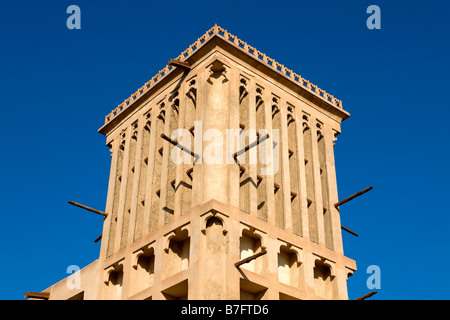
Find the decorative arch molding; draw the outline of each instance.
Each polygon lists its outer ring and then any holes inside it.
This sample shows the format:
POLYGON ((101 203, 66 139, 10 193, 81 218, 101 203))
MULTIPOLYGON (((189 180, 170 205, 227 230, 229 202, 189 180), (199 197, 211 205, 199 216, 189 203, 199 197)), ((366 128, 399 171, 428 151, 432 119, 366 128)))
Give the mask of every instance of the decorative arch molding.
POLYGON ((310 129, 311 126, 310 121, 310 115, 306 113, 303 113, 302 116, 302 120, 303 132, 307 131, 306 130, 310 129))
POLYGON ((320 256, 316 254, 313 254, 313 258, 314 264, 315 265, 318 260, 320 264, 327 266, 330 268, 330 275, 332 278, 336 277, 336 264, 335 262, 328 259, 320 256))
POLYGON ((184 225, 164 235, 163 244, 163 250, 167 253, 169 250, 170 241, 173 239, 181 238, 178 240, 184 240, 190 237, 191 233, 191 227, 189 223, 184 225))
POLYGON ((346 280, 347 280, 352 276, 353 276, 355 270, 351 269, 347 267, 345 268, 346 276, 346 280))
POLYGON ((132 267, 135 269, 137 269, 138 265, 138 261, 141 256, 144 255, 144 256, 149 255, 154 255, 155 253, 156 242, 154 241, 151 242, 151 243, 133 252, 132 257, 132 267))
POLYGON ((298 264, 302 264, 304 261, 303 253, 303 249, 285 241, 280 239, 278 239, 278 252, 276 253, 281 253, 283 247, 284 249, 285 247, 285 251, 292 252, 296 255, 297 262, 298 264))
POLYGON ((247 236, 248 235, 252 235, 257 238, 260 239, 261 245, 262 246, 260 246, 262 250, 267 250, 267 235, 266 233, 251 226, 241 223, 240 226, 240 235, 243 236, 245 232, 247 236))
POLYGON ((122 259, 109 266, 105 268, 104 273, 104 283, 107 285, 109 282, 110 278, 110 274, 113 272, 123 272, 124 268, 124 265, 123 265, 125 258, 122 258, 122 259))
POLYGON ((201 231, 205 236, 206 234, 206 228, 208 220, 213 217, 218 219, 221 221, 223 228, 223 235, 227 234, 229 230, 228 225, 228 216, 220 212, 215 210, 212 210, 200 216, 201 222, 201 227, 202 225, 201 231))
POLYGON ((208 65, 207 65, 206 69, 209 73, 207 79, 208 82, 211 82, 211 78, 213 77, 218 78, 223 77, 222 83, 228 82, 230 80, 227 76, 228 72, 229 74, 230 67, 220 60, 217 55, 213 55, 213 62, 208 65))

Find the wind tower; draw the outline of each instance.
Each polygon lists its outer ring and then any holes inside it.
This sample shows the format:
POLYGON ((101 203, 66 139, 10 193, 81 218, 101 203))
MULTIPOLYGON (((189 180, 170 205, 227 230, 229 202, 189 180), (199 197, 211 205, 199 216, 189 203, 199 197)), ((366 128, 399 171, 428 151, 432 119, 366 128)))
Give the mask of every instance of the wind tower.
POLYGON ((68 290, 65 279, 44 291, 49 299, 338 299, 348 299, 347 279, 356 269, 356 262, 344 256, 339 212, 334 150, 335 137, 341 132, 341 122, 349 117, 341 101, 220 27, 215 25, 144 85, 109 114, 99 132, 106 136, 106 145, 111 149, 111 168, 105 212, 96 212, 105 215, 99 259, 80 271, 81 285, 75 289, 68 290))

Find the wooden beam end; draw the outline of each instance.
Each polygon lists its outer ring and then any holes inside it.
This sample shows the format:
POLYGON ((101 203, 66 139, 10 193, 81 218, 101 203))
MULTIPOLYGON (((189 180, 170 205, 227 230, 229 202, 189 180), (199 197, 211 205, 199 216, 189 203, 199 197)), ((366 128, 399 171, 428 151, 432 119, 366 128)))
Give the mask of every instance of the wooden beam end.
POLYGON ((171 59, 170 61, 169 59, 168 65, 170 66, 181 67, 179 68, 189 69, 189 70, 191 69, 191 65, 189 63, 180 61, 178 60, 171 59))
POLYGON ((29 292, 29 291, 24 294, 24 298, 27 299, 31 298, 34 299, 39 299, 48 300, 50 297, 50 293, 48 292, 29 292))

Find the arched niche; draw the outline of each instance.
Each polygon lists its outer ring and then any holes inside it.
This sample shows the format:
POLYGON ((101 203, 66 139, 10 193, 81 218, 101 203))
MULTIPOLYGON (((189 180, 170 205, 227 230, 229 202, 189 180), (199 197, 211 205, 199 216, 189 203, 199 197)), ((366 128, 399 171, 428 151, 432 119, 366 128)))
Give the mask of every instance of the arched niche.
POLYGON ((164 240, 165 245, 164 246, 163 263, 162 274, 163 278, 165 278, 185 270, 189 268, 190 244, 190 229, 189 225, 185 225, 176 229, 165 235, 164 240))
MULTIPOLYGON (((240 258, 241 260, 266 250, 266 237, 267 235, 263 232, 252 227, 241 224, 240 251, 240 258)), ((267 274, 267 255, 263 255, 247 263, 241 265, 240 268, 244 269, 263 275, 267 274)))
POLYGON ((155 251, 154 242, 138 250, 133 253, 133 260, 130 278, 130 294, 132 295, 142 291, 152 286, 153 286, 154 277, 155 255, 155 251))
POLYGON ((304 279, 303 260, 302 249, 285 242, 280 241, 279 245, 278 258, 278 276, 279 282, 283 283, 290 286, 303 290, 305 289, 304 279))
POLYGON ((326 299, 332 300, 337 298, 337 287, 336 276, 335 263, 327 259, 320 257, 316 256, 314 260, 314 282, 315 292, 316 296, 326 299))
POLYGON ((119 261, 109 267, 105 269, 105 277, 103 291, 103 298, 106 300, 120 300, 122 295, 123 280, 124 276, 123 267, 123 261, 119 261))

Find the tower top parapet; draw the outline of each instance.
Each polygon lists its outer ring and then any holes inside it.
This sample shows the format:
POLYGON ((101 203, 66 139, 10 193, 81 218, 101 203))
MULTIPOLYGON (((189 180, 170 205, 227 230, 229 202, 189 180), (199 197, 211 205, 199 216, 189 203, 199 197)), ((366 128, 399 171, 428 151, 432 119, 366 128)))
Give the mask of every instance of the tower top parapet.
MULTIPOLYGON (((217 37, 223 40, 261 63, 297 85, 297 86, 310 93, 321 101, 332 107, 336 108, 345 113, 344 119, 348 118, 349 114, 343 110, 342 101, 336 98, 332 95, 294 72, 255 48, 249 45, 244 41, 231 34, 225 29, 216 24, 193 43, 176 58, 173 60, 185 63, 201 48, 213 39, 217 37)), ((176 69, 175 65, 168 64, 139 89, 123 102, 120 104, 105 117, 105 125, 99 131, 104 127, 148 92, 158 83, 176 69)))

